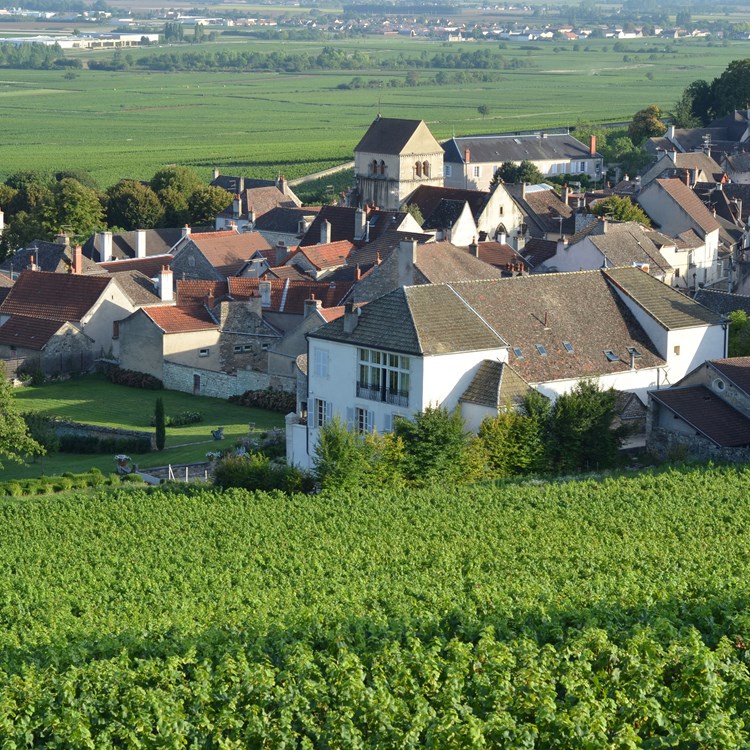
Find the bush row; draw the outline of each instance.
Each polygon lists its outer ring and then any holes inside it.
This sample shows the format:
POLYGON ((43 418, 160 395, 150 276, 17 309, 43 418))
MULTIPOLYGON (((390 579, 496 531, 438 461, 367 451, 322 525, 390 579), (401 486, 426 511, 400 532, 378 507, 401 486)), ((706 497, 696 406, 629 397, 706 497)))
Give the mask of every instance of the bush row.
POLYGON ((80 474, 67 472, 60 476, 43 476, 38 478, 21 480, 12 480, 0 483, 0 496, 27 496, 51 494, 73 489, 81 489, 90 487, 118 485, 121 481, 134 482, 142 482, 141 478, 134 474, 123 476, 113 473, 106 476, 98 469, 94 468, 88 472, 80 474))
MULTIPOLYGON (((202 422, 202 415, 200 412, 190 411, 184 411, 172 416, 165 416, 165 426, 172 427, 177 427, 202 422)), ((155 426, 156 421, 153 415, 150 422, 151 426, 155 426)))
POLYGON ((286 414, 295 411, 296 407, 296 398, 295 394, 270 388, 262 390, 249 390, 238 396, 232 396, 228 399, 230 402, 245 406, 259 408, 286 414))
POLYGON ((149 453, 152 449, 150 437, 102 437, 82 435, 62 435, 59 440, 59 450, 62 452, 83 454, 122 453, 149 453))
POLYGON ((311 475, 284 463, 276 463, 261 453, 249 453, 245 455, 232 455, 221 460, 217 465, 214 472, 214 483, 221 488, 235 487, 251 490, 268 490, 279 489, 286 493, 311 492, 314 487, 314 480, 311 475))
POLYGON ((107 376, 112 383, 133 387, 151 390, 158 390, 163 389, 163 384, 161 380, 151 375, 135 371, 118 368, 112 368, 107 371, 107 376))

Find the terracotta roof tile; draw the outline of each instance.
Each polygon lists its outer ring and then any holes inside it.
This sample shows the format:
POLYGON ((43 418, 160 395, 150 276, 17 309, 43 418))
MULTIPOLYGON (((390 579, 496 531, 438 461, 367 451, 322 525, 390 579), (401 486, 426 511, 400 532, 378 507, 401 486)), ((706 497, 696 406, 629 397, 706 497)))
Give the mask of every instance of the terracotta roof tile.
POLYGON ((150 278, 156 277, 163 266, 170 266, 173 259, 172 255, 166 254, 164 255, 157 255, 144 258, 122 259, 98 264, 99 268, 111 273, 127 271, 139 271, 150 278))
POLYGON ((0 326, 0 344, 37 350, 41 350, 49 340, 65 323, 58 320, 50 320, 19 315, 14 315, 8 319, 4 325, 0 326))
POLYGON ((62 321, 80 321, 98 300, 106 288, 113 280, 109 274, 95 275, 80 275, 34 271, 23 271, 16 281, 10 292, 0 307, 0 312, 10 315, 18 315, 62 321))
POLYGON ((193 305, 191 306, 154 306, 140 308, 158 326, 166 333, 178 333, 194 331, 218 329, 219 325, 204 305, 193 305))
POLYGON ((247 232, 240 234, 233 231, 220 231, 208 233, 191 234, 190 239, 216 270, 227 276, 232 275, 241 269, 249 258, 257 251, 270 250, 271 246, 259 232, 247 232))
POLYGON ((348 256, 355 247, 353 243, 347 240, 342 240, 334 242, 304 247, 299 248, 298 252, 302 255, 318 270, 324 270, 330 268, 335 268, 345 264, 348 256))
POLYGON ((176 280, 176 296, 178 305, 202 304, 205 299, 210 296, 217 300, 228 295, 229 291, 229 287, 227 281, 202 280, 176 280))
POLYGON ((520 264, 524 269, 527 268, 527 263, 510 245, 492 241, 477 243, 479 259, 484 262, 502 270, 506 269, 510 266, 520 264))

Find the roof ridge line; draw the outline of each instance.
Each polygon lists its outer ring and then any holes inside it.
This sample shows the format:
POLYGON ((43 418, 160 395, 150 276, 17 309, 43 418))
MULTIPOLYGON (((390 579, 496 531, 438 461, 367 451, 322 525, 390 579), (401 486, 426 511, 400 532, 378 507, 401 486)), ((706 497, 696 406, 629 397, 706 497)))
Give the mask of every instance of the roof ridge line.
POLYGON ((473 306, 452 287, 450 283, 445 284, 457 298, 475 315, 481 320, 484 324, 506 347, 510 346, 503 336, 498 333, 488 322, 473 306))

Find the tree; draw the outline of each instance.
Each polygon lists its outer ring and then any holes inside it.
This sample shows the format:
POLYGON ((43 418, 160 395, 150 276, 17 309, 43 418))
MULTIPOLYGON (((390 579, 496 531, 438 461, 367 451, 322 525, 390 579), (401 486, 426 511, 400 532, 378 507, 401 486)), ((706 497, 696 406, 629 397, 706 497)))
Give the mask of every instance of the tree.
POLYGON ((497 171, 496 173, 503 182, 512 184, 516 183, 537 184, 543 181, 544 177, 537 167, 530 160, 523 160, 518 166, 512 162, 504 162, 497 171))
POLYGON ((190 223, 194 225, 214 224, 216 215, 232 204, 232 193, 218 186, 206 186, 196 190, 188 199, 188 207, 190 215, 190 223))
POLYGON ((592 213, 598 216, 604 216, 615 221, 635 221, 647 226, 651 226, 651 221, 644 211, 636 204, 626 197, 620 197, 616 195, 612 195, 607 198, 596 203, 592 209, 592 213))
POLYGON ((728 316, 730 321, 728 336, 728 357, 750 356, 750 319, 745 311, 741 310, 730 312, 728 316))
POLYGON ((102 228, 105 224, 103 207, 96 191, 86 187, 73 178, 65 178, 53 187, 50 201, 42 206, 41 211, 42 222, 48 232, 54 234, 64 227, 73 235, 79 237, 87 237, 102 228))
POLYGON ((542 421, 527 413, 519 413, 509 408, 494 417, 485 419, 480 426, 478 437, 483 453, 486 476, 494 478, 510 477, 539 470, 543 467, 544 447, 542 436, 542 421))
POLYGON ((442 407, 428 406, 425 410, 417 413, 412 421, 402 418, 396 420, 395 435, 403 440, 405 449, 404 464, 404 474, 407 480, 414 484, 421 485, 436 482, 458 482, 464 479, 468 465, 467 445, 468 437, 464 430, 463 420, 458 412, 450 413, 442 407))
POLYGON ((721 117, 737 109, 746 109, 750 100, 750 59, 733 60, 721 75, 715 79, 710 86, 711 112, 714 117, 721 117))
MULTIPOLYGON (((26 455, 44 455, 45 449, 30 436, 26 422, 18 412, 11 383, 3 374, 0 378, 0 456, 18 463, 24 463, 26 455)), ((0 469, 3 465, 0 461, 0 469)))
POLYGON ((172 227, 181 226, 190 222, 190 211, 188 201, 190 196, 183 193, 175 188, 168 187, 158 192, 158 197, 162 207, 163 214, 162 225, 168 227, 172 227))
POLYGON ((165 189, 170 188, 175 190, 187 196, 191 195, 196 190, 202 187, 202 183, 198 175, 192 170, 184 166, 173 165, 158 170, 153 176, 151 180, 150 186, 157 194, 165 189))
POLYGON ((148 229, 159 226, 164 216, 164 210, 156 193, 148 186, 138 181, 125 179, 108 188, 106 192, 106 217, 109 225, 120 227, 125 230, 148 229))
POLYGON ((11 215, 21 211, 30 212, 40 207, 49 199, 53 181, 49 174, 36 171, 21 171, 13 174, 7 179, 5 184, 17 191, 9 204, 5 207, 11 215))
POLYGON ((421 211, 419 207, 416 203, 412 203, 406 207, 406 211, 421 227, 424 223, 424 218, 421 211))
POLYGON ((157 450, 161 451, 165 448, 166 434, 166 419, 162 397, 157 397, 155 404, 154 418, 155 428, 155 441, 157 450))
POLYGON ((31 213, 20 211, 13 216, 0 237, 0 257, 11 255, 19 249, 28 245, 35 239, 48 240, 53 238, 56 232, 50 232, 43 223, 37 212, 31 213))
POLYGON ((687 86, 680 97, 675 103, 671 114, 672 124, 680 128, 693 128, 708 124, 710 120, 711 96, 709 84, 703 80, 696 80, 687 86))
POLYGON ((485 117, 490 114, 490 108, 487 104, 482 104, 477 107, 477 109, 478 113, 484 117, 485 117))
POLYGON ((628 134, 634 146, 638 146, 647 138, 659 136, 663 135, 666 131, 666 126, 661 120, 663 115, 662 111, 658 105, 652 104, 643 109, 636 112, 628 128, 628 134))

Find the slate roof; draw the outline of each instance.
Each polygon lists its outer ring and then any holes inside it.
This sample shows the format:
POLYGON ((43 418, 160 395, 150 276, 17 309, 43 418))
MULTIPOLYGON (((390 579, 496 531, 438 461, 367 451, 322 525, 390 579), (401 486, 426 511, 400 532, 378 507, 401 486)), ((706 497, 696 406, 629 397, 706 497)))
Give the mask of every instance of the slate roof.
POLYGON ((348 259, 349 264, 369 265, 387 259, 393 251, 398 248, 402 240, 416 240, 419 244, 432 242, 433 235, 424 233, 403 232, 395 230, 388 230, 375 239, 353 250, 348 259))
POLYGON ((552 258, 556 254, 557 244, 555 240, 547 240, 539 238, 531 238, 525 245, 520 253, 523 258, 532 268, 536 268, 552 258))
POLYGON ((635 267, 626 268, 608 269, 603 273, 641 306, 653 318, 663 327, 668 330, 694 327, 704 324, 717 325, 722 323, 723 317, 635 267))
POLYGON ((735 294, 722 291, 705 289, 699 289, 694 296, 695 301, 699 303, 720 315, 725 316, 736 310, 743 310, 750 316, 750 296, 735 294))
MULTIPOLYGON (((111 275, 116 279, 118 285, 133 305, 140 306, 158 304, 162 302, 159 295, 156 291, 154 283, 150 277, 138 270, 113 272, 111 275)), ((170 302, 163 304, 173 304, 170 302)))
POLYGON ((61 321, 15 315, 8 319, 4 325, 0 326, 0 344, 36 350, 41 350, 65 323, 61 321))
MULTIPOLYGON (((606 259, 608 267, 621 267, 631 265, 635 263, 645 263, 649 265, 649 271, 653 276, 657 273, 666 273, 672 270, 670 265, 661 254, 656 246, 651 240, 648 232, 635 222, 627 222, 621 223, 607 222, 607 233, 591 233, 588 238, 606 259)), ((572 244, 568 247, 573 248, 572 244)))
POLYGON ((255 229, 259 231, 265 231, 292 234, 298 234, 299 222, 304 219, 309 219, 311 222, 320 210, 317 208, 300 208, 294 207, 280 206, 271 209, 256 217, 255 229))
POLYGON ((506 185, 507 190, 523 212, 538 228, 541 233, 562 233, 571 236, 575 230, 575 212, 551 189, 538 189, 534 186, 525 188, 521 185, 506 185), (562 224, 559 218, 563 219, 562 224))
POLYGON ((428 221, 433 213, 443 201, 455 201, 468 204, 473 217, 477 220, 486 206, 490 196, 490 191, 483 191, 424 185, 420 185, 409 197, 406 202, 406 206, 417 205, 424 219, 428 221))
POLYGON ((502 348, 506 344, 485 322, 464 303, 448 285, 426 285, 411 287, 400 287, 359 309, 358 323, 350 334, 344 331, 344 316, 308 334, 309 338, 344 342, 352 345, 385 350, 408 355, 431 355, 502 348))
POLYGON ((384 154, 400 154, 408 142, 414 135, 422 122, 421 120, 415 120, 392 118, 384 118, 379 116, 370 126, 363 137, 354 149, 355 153, 362 152, 384 154))
POLYGON ((215 330, 219 328, 219 324, 204 305, 194 305, 190 306, 153 306, 140 308, 163 332, 168 334, 181 333, 204 330, 215 330))
POLYGON ((234 231, 218 231, 206 233, 192 233, 190 239, 214 268, 223 275, 230 276, 238 272, 255 251, 271 250, 271 246, 259 232, 250 232, 238 233, 234 231))
POLYGON ((689 188, 679 179, 658 179, 654 181, 682 207, 704 232, 710 232, 720 228, 718 223, 695 193, 689 188))
POLYGON ((251 296, 257 296, 260 292, 260 283, 269 283, 271 291, 271 305, 263 309, 272 312, 295 314, 300 315, 304 313, 304 301, 313 297, 321 301, 322 307, 331 307, 339 305, 352 286, 351 282, 299 281, 288 279, 274 279, 260 280, 255 278, 237 277, 229 277, 228 282, 229 296, 234 299, 247 299, 251 296))
POLYGON ((346 264, 347 258, 356 245, 347 240, 341 240, 326 244, 322 244, 300 247, 297 252, 302 255, 318 270, 323 270, 331 268, 335 268, 346 264))
MULTIPOLYGON (((332 242, 343 240, 354 241, 356 233, 356 208, 343 206, 322 206, 314 220, 300 242, 300 247, 319 244, 321 237, 321 224, 327 220, 331 225, 331 233, 330 238, 332 242)), ((367 220, 369 224, 369 242, 375 240, 385 232, 392 229, 397 229, 400 223, 406 216, 405 212, 393 211, 381 209, 367 209, 367 220)))
MULTIPOLYGON (((68 245, 40 240, 35 240, 26 247, 19 249, 0 263, 0 272, 15 274, 29 267, 32 255, 38 270, 49 272, 68 273, 71 268, 74 249, 68 245)), ((82 270, 83 274, 99 273, 100 269, 84 255, 82 259, 82 270)))
POLYGON ((112 281, 110 274, 92 275, 80 275, 34 271, 23 271, 0 307, 0 313, 10 315, 21 315, 58 321, 80 321, 89 311, 112 281))
POLYGON ((124 259, 98 264, 99 268, 112 274, 124 272, 139 272, 150 278, 156 277, 163 266, 170 266, 175 256, 168 255, 159 255, 143 258, 124 259))
POLYGON ((460 217, 466 205, 465 201, 446 199, 442 199, 428 217, 424 219, 422 226, 426 229, 448 229, 453 227, 460 217))
POLYGON ((292 265, 287 266, 273 266, 268 268, 264 274, 264 278, 293 279, 306 281, 310 279, 309 275, 302 273, 299 269, 292 265))
POLYGON ((515 370, 507 363, 491 360, 484 360, 467 388, 459 399, 460 402, 467 402, 496 409, 501 409, 509 405, 514 406, 521 404, 531 388, 515 370))
POLYGON ((666 174, 671 177, 677 177, 683 174, 688 170, 694 173, 696 179, 700 177, 705 177, 715 183, 721 181, 724 176, 724 172, 721 166, 704 151, 696 152, 673 152, 667 158, 663 157, 644 174, 643 181, 647 181, 649 177, 662 177, 666 174), (662 166, 657 174, 653 174, 654 169, 660 164, 662 166))
MULTIPOLYGON (((280 207, 297 208, 297 204, 274 185, 271 185, 245 189, 240 195, 241 216, 247 218, 251 209, 254 211, 256 219, 271 210, 280 207)), ((233 196, 227 192, 227 207, 217 215, 231 219, 233 215, 233 196)))
POLYGON ((590 148, 570 135, 564 134, 541 134, 521 135, 502 134, 494 135, 455 137, 443 144, 445 162, 465 163, 465 149, 470 149, 470 162, 474 162, 500 164, 505 161, 519 162, 525 160, 533 161, 560 160, 578 160, 591 158, 590 148))
POLYGON ((744 152, 742 153, 728 155, 726 158, 726 163, 732 171, 739 172, 746 172, 750 171, 750 154, 744 152))
POLYGON ((730 381, 739 389, 743 391, 747 394, 750 394, 750 357, 735 357, 709 361, 709 364, 726 379, 730 381))
MULTIPOLYGON (((532 384, 557 380, 590 377, 630 370, 629 347, 634 347, 643 355, 637 361, 637 368, 655 367, 665 364, 646 333, 610 284, 603 272, 597 270, 571 273, 539 274, 506 278, 498 281, 469 282, 451 285, 473 310, 489 323, 510 345, 509 362, 525 381, 532 384), (620 358, 612 362, 603 354, 610 349, 620 358), (563 342, 571 343, 572 351, 567 351, 563 342), (544 354, 537 349, 540 344, 544 354)), ((641 271, 636 271, 646 278, 652 278, 641 271)))
MULTIPOLYGON (((161 255, 168 253, 171 249, 182 237, 183 228, 144 229, 146 241, 146 256, 161 255)), ((112 234, 112 255, 114 260, 132 258, 136 258, 136 230, 112 234)), ((84 255, 96 262, 101 262, 100 246, 101 242, 101 233, 96 233, 87 239, 82 248, 84 255)))
POLYGON ((14 282, 7 276, 0 274, 0 305, 7 296, 14 282))
POLYGON ((672 388, 648 392, 651 398, 669 409, 698 432, 720 447, 738 447, 750 445, 750 420, 721 399, 705 386, 697 386, 672 388))

